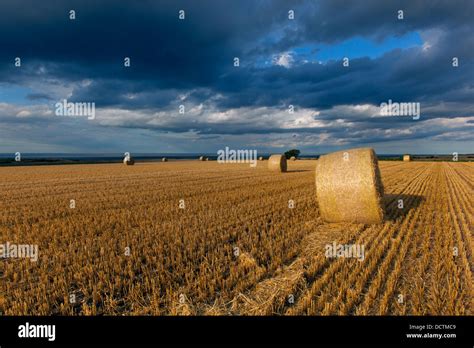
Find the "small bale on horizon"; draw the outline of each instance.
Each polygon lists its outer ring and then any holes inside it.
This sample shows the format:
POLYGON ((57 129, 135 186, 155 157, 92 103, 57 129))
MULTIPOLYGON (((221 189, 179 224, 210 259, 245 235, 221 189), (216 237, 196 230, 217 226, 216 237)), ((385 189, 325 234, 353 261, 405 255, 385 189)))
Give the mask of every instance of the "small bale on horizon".
POLYGON ((296 161, 296 157, 295 156, 291 156, 290 159, 292 161, 296 161))
POLYGON ((205 161, 206 157, 204 156, 200 156, 199 159, 199 161, 205 161))
POLYGON ((165 157, 163 157, 162 160, 162 162, 166 162, 169 160, 165 157))
POLYGON ((126 165, 133 165, 135 164, 135 160, 130 156, 126 156, 123 160, 123 163, 126 165))
POLYGON ((268 162, 268 169, 272 171, 281 172, 286 172, 287 170, 287 163, 285 155, 275 154, 269 157, 268 162))
POLYGON ((261 155, 258 159, 259 161, 263 161, 263 157, 261 155))
POLYGON ((405 154, 404 156, 403 154, 403 161, 411 161, 411 156, 409 154, 405 154))
POLYGON ((358 148, 323 155, 318 159, 316 167, 316 194, 321 218, 327 222, 342 222, 374 224, 383 222, 384 212, 382 200, 383 194, 383 188, 377 158, 373 148, 358 148))

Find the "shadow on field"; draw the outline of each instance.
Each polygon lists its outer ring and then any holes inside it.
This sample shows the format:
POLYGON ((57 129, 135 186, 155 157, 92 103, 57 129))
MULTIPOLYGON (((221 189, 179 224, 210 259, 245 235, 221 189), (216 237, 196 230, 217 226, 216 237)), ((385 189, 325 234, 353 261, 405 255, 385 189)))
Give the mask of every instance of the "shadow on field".
POLYGON ((301 169, 297 170, 288 170, 284 173, 295 173, 304 172, 313 171, 309 169, 302 170, 304 169, 301 169))
POLYGON ((406 216, 411 210, 416 208, 424 201, 424 197, 420 195, 404 194, 385 194, 383 198, 383 203, 387 214, 386 218, 389 220, 397 220, 398 218, 406 216))

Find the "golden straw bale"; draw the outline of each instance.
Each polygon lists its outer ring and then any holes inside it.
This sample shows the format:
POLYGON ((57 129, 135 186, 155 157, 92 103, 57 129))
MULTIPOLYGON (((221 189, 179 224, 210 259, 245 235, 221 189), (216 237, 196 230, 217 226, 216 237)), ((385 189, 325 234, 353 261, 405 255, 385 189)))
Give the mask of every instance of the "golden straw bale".
POLYGON ((411 161, 411 156, 407 154, 403 155, 403 161, 411 161))
POLYGON ((129 165, 134 165, 135 163, 134 159, 130 156, 126 156, 123 161, 124 164, 129 165))
POLYGON ((268 161, 268 169, 272 171, 285 172, 287 171, 287 163, 286 158, 284 155, 276 154, 275 155, 271 155, 268 161))
POLYGON ((382 202, 383 188, 377 158, 373 148, 359 148, 328 154, 320 157, 317 162, 316 169, 316 192, 321 218, 328 222, 376 223, 382 223, 384 216, 384 211, 382 202))

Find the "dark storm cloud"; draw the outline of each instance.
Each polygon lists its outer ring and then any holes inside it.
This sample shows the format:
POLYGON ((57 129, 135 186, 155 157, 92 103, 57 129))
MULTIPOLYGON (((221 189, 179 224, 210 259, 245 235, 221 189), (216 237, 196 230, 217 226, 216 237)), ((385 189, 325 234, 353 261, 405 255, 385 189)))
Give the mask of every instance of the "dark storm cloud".
POLYGON ((302 33, 298 38, 299 42, 310 38, 325 42, 334 42, 355 36, 366 36, 373 37, 379 40, 388 35, 402 35, 413 30, 424 30, 436 27, 448 30, 459 27, 466 26, 472 27, 472 15, 474 8, 472 1, 413 1, 409 0, 395 1, 387 1, 371 0, 359 1, 330 0, 314 2, 313 11, 306 11, 302 13, 303 18, 302 33), (397 15, 399 10, 404 10, 404 20, 399 22, 397 15))
MULTIPOLYGON (((352 124, 341 129, 334 125, 311 129, 282 127, 278 124, 266 126, 246 120, 231 122, 210 122, 205 119, 172 119, 162 123, 143 123, 141 119, 124 121, 116 126, 157 129, 174 132, 194 130, 203 134, 253 134, 304 132, 328 132, 334 137, 350 139, 355 142, 377 141, 387 136, 360 132, 373 128, 380 130, 400 129, 414 125, 406 118, 381 118, 339 109, 338 106, 368 104, 377 106, 389 100, 421 103, 422 121, 437 118, 472 116, 474 92, 474 45, 473 26, 474 1, 345 1, 339 0, 317 1, 234 1, 91 1, 3 1, 0 5, 0 80, 11 84, 24 85, 70 86, 70 101, 95 101, 98 108, 176 112, 177 104, 213 106, 218 112, 230 109, 264 107, 281 109, 292 103, 298 108, 316 109, 322 111, 314 118, 328 122, 340 118, 352 124), (256 62, 271 59, 273 55, 304 45, 324 43, 333 44, 358 36, 376 40, 414 32, 420 32, 427 46, 393 50, 377 58, 364 57, 351 59, 349 68, 344 68, 340 61, 298 63, 288 69, 281 66, 259 66, 256 62), (13 67, 13 57, 22 57, 22 68, 13 67), (453 68, 450 61, 455 56, 460 58, 459 68, 453 68), (178 18, 179 9, 186 10, 186 19, 182 22, 178 18), (73 22, 67 17, 70 9, 76 10, 76 18, 73 22), (123 57, 131 57, 131 68, 123 66, 123 57), (233 68, 233 57, 241 58, 241 67, 233 68), (294 10, 296 19, 290 22, 287 17, 289 9, 294 10), (404 10, 404 21, 397 20, 397 12, 404 10)), ((401 139, 432 136, 443 133, 441 128, 396 135, 401 139)), ((55 100, 49 93, 39 90, 26 96, 30 100, 55 100)))
POLYGON ((306 64, 287 69, 278 66, 270 68, 250 71, 245 74, 234 72, 228 77, 229 83, 225 80, 220 81, 219 87, 232 96, 222 101, 224 107, 235 107, 241 105, 275 105, 281 102, 307 107, 326 108, 342 104, 361 104, 368 103, 376 105, 388 100, 427 103, 440 100, 447 101, 473 100, 474 92, 472 86, 474 82, 473 72, 474 68, 473 51, 467 51, 466 47, 474 47, 474 41, 467 31, 457 31, 441 38, 436 46, 425 51, 420 48, 392 51, 377 59, 361 58, 350 60, 350 68, 343 67, 340 61, 331 61, 324 65, 318 64, 306 64), (452 56, 458 56, 463 64, 458 68, 453 68, 451 62, 452 56))
POLYGON ((39 100, 52 100, 54 99, 50 96, 46 94, 42 93, 29 93, 31 94, 27 94, 26 97, 27 99, 32 101, 39 100))
POLYGON ((35 60, 58 63, 51 72, 68 78, 78 78, 77 69, 69 70, 68 64, 73 63, 79 65, 80 76, 87 78, 107 78, 119 76, 124 79, 152 80, 158 86, 189 88, 196 85, 200 86, 212 83, 226 67, 230 66, 235 55, 242 53, 248 43, 271 29, 277 19, 284 16, 289 6, 279 0, 259 4, 252 1, 144 1, 137 2, 98 1, 43 1, 40 6, 36 1, 21 1, 2 2, 0 14, 0 31, 7 34, 0 35, 0 44, 4 52, 2 60, 18 56, 23 57, 25 62, 35 60), (132 65, 130 70, 123 69, 123 57, 131 57, 132 65), (178 12, 181 8, 186 11, 186 20, 178 21, 178 12), (76 10, 76 18, 73 22, 67 17, 70 9, 76 10))

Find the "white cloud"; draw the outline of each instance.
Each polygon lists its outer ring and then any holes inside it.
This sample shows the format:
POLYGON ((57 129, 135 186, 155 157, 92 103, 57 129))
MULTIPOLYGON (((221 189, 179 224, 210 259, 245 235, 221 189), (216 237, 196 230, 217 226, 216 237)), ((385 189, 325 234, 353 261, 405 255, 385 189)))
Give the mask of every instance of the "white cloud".
POLYGON ((0 121, 9 119, 14 118, 48 118, 53 117, 54 114, 50 106, 45 104, 29 105, 25 106, 5 103, 0 103, 0 121))
POLYGON ((422 49, 425 53, 426 52, 430 50, 434 47, 438 46, 441 41, 445 35, 445 33, 441 30, 437 28, 436 29, 432 29, 426 30, 420 32, 420 35, 423 41, 422 49))
POLYGON ((290 68, 292 65, 294 61, 294 59, 291 52, 283 52, 283 53, 276 55, 274 55, 272 59, 272 63, 275 65, 282 66, 286 68, 290 68))
POLYGON ((31 116, 31 111, 27 110, 23 110, 19 111, 16 115, 18 117, 26 117, 31 116))

